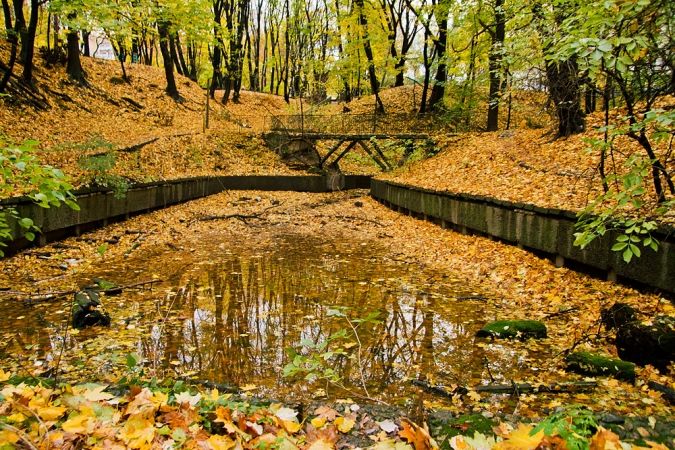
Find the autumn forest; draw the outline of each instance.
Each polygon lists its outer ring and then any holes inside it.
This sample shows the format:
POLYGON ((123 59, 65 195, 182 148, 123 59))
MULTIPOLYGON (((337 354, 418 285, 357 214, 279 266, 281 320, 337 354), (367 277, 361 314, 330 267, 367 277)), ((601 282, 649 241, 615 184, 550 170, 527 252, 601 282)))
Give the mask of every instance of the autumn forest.
POLYGON ((675 3, 665 0, 148 0, 1 0, 5 28, 0 37, 0 449, 259 449, 300 450, 675 449, 675 155, 675 3))

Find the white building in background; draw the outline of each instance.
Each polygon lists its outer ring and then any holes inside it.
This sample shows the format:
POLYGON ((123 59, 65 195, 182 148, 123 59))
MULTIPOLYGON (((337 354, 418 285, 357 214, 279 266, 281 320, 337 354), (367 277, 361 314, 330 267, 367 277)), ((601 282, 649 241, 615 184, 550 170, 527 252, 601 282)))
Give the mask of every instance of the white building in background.
POLYGON ((91 57, 108 60, 115 60, 116 58, 112 45, 106 35, 100 30, 93 30, 89 36, 89 42, 91 57))

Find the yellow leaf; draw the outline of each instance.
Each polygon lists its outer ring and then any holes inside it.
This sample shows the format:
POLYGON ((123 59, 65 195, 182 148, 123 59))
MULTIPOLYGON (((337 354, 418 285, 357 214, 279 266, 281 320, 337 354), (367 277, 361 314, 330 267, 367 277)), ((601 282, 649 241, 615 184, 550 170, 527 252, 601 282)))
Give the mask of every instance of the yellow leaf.
POLYGON ((298 432, 302 427, 303 426, 299 423, 294 421, 287 420, 283 420, 283 425, 286 430, 290 433, 292 434, 298 432))
POLYGON ((66 412, 66 407, 52 406, 50 407, 37 408, 37 413, 43 421, 53 421, 57 420, 66 412))
POLYGON ((613 432, 602 427, 600 427, 594 436, 591 438, 590 447, 591 450, 621 450, 622 448, 619 440, 619 436, 614 433, 613 432))
POLYGON ((338 417, 334 422, 340 432, 345 433, 349 433, 347 432, 351 431, 355 424, 355 420, 343 417, 338 417))
POLYGON ((118 437, 126 443, 128 447, 134 449, 149 448, 149 445, 154 438, 155 433, 155 429, 153 421, 147 419, 140 415, 136 415, 129 418, 122 429, 118 434, 118 437))
POLYGON ((168 403, 168 394, 164 393, 160 391, 155 391, 157 392, 153 392, 153 394, 151 398, 150 399, 153 404, 158 408, 168 403))
POLYGON ((3 382, 9 380, 9 379, 11 376, 12 375, 8 372, 3 371, 5 370, 0 369, 0 382, 3 382))
POLYGON ((315 417, 310 422, 312 426, 318 429, 319 428, 323 427, 326 423, 326 418, 324 417, 315 417))
POLYGON ((511 433, 507 440, 499 443, 493 449, 502 450, 533 450, 538 447, 544 437, 544 432, 540 431, 533 435, 529 435, 533 427, 529 425, 519 424, 518 428, 511 433))
POLYGON ((109 393, 103 392, 108 386, 106 385, 95 385, 91 386, 73 386, 73 392, 78 395, 82 395, 86 400, 94 402, 112 399, 115 396, 109 393))
POLYGON ((308 450, 333 450, 335 446, 331 443, 322 439, 319 439, 311 444, 307 449, 308 450))
POLYGON ((89 416, 84 414, 80 414, 66 420, 62 425, 62 429, 67 432, 77 434, 87 434, 91 425, 92 418, 89 416))
POLYGON ((245 385, 240 387, 240 390, 245 392, 250 391, 257 389, 257 386, 254 384, 247 384, 245 385))
POLYGON ((211 435, 207 441, 207 442, 213 450, 229 450, 235 446, 235 441, 226 436, 216 435, 211 435))
POLYGON ((6 444, 12 445, 18 442, 20 438, 18 434, 12 431, 8 430, 4 429, 6 430, 0 430, 0 446, 1 446, 8 445, 6 444))
POLYGON ((19 412, 6 417, 6 421, 10 423, 13 423, 18 424, 23 422, 26 420, 26 416, 23 414, 19 412))

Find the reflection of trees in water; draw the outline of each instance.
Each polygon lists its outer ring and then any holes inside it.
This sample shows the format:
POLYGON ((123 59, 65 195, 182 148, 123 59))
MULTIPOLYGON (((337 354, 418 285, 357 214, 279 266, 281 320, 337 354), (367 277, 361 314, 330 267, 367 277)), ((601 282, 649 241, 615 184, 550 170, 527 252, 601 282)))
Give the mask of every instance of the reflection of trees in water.
MULTIPOLYGON (((169 320, 163 325, 162 337, 152 333, 143 340, 145 355, 154 354, 165 368, 178 359, 182 372, 197 372, 199 377, 226 383, 243 384, 253 382, 274 385, 283 384, 281 369, 286 362, 284 349, 290 346, 299 348, 301 339, 321 341, 340 328, 349 328, 343 320, 327 317, 328 307, 347 306, 351 317, 361 317, 375 310, 380 312, 379 323, 359 325, 359 335, 363 345, 363 364, 368 385, 379 388, 397 389, 396 381, 404 377, 444 376, 443 381, 463 380, 470 375, 470 366, 480 367, 481 350, 474 346, 472 334, 466 330, 460 317, 455 321, 443 320, 437 309, 438 299, 434 296, 407 290, 398 285, 388 289, 371 281, 387 275, 403 274, 405 267, 388 267, 373 263, 371 254, 347 255, 343 259, 323 253, 312 245, 282 246, 261 256, 229 256, 222 262, 197 267, 184 276, 185 282, 174 298, 166 297, 163 308, 173 308, 169 320)), ((356 383, 359 376, 357 362, 343 357, 334 364, 346 380, 356 383)))

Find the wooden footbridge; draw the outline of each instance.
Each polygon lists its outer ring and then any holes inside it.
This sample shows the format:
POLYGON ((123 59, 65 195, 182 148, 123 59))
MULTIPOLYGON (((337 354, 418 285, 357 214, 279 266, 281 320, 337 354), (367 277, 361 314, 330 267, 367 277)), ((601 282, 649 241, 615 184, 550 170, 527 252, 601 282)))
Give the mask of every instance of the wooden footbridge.
POLYGON ((393 140, 404 141, 411 147, 414 140, 430 140, 430 135, 438 123, 431 115, 409 114, 338 114, 336 115, 295 115, 273 116, 268 119, 266 138, 280 148, 285 156, 314 150, 316 166, 321 169, 337 166, 340 160, 357 146, 364 150, 384 172, 394 168, 377 142, 384 140, 393 140), (327 152, 322 155, 316 150, 318 141, 333 142, 327 152))

